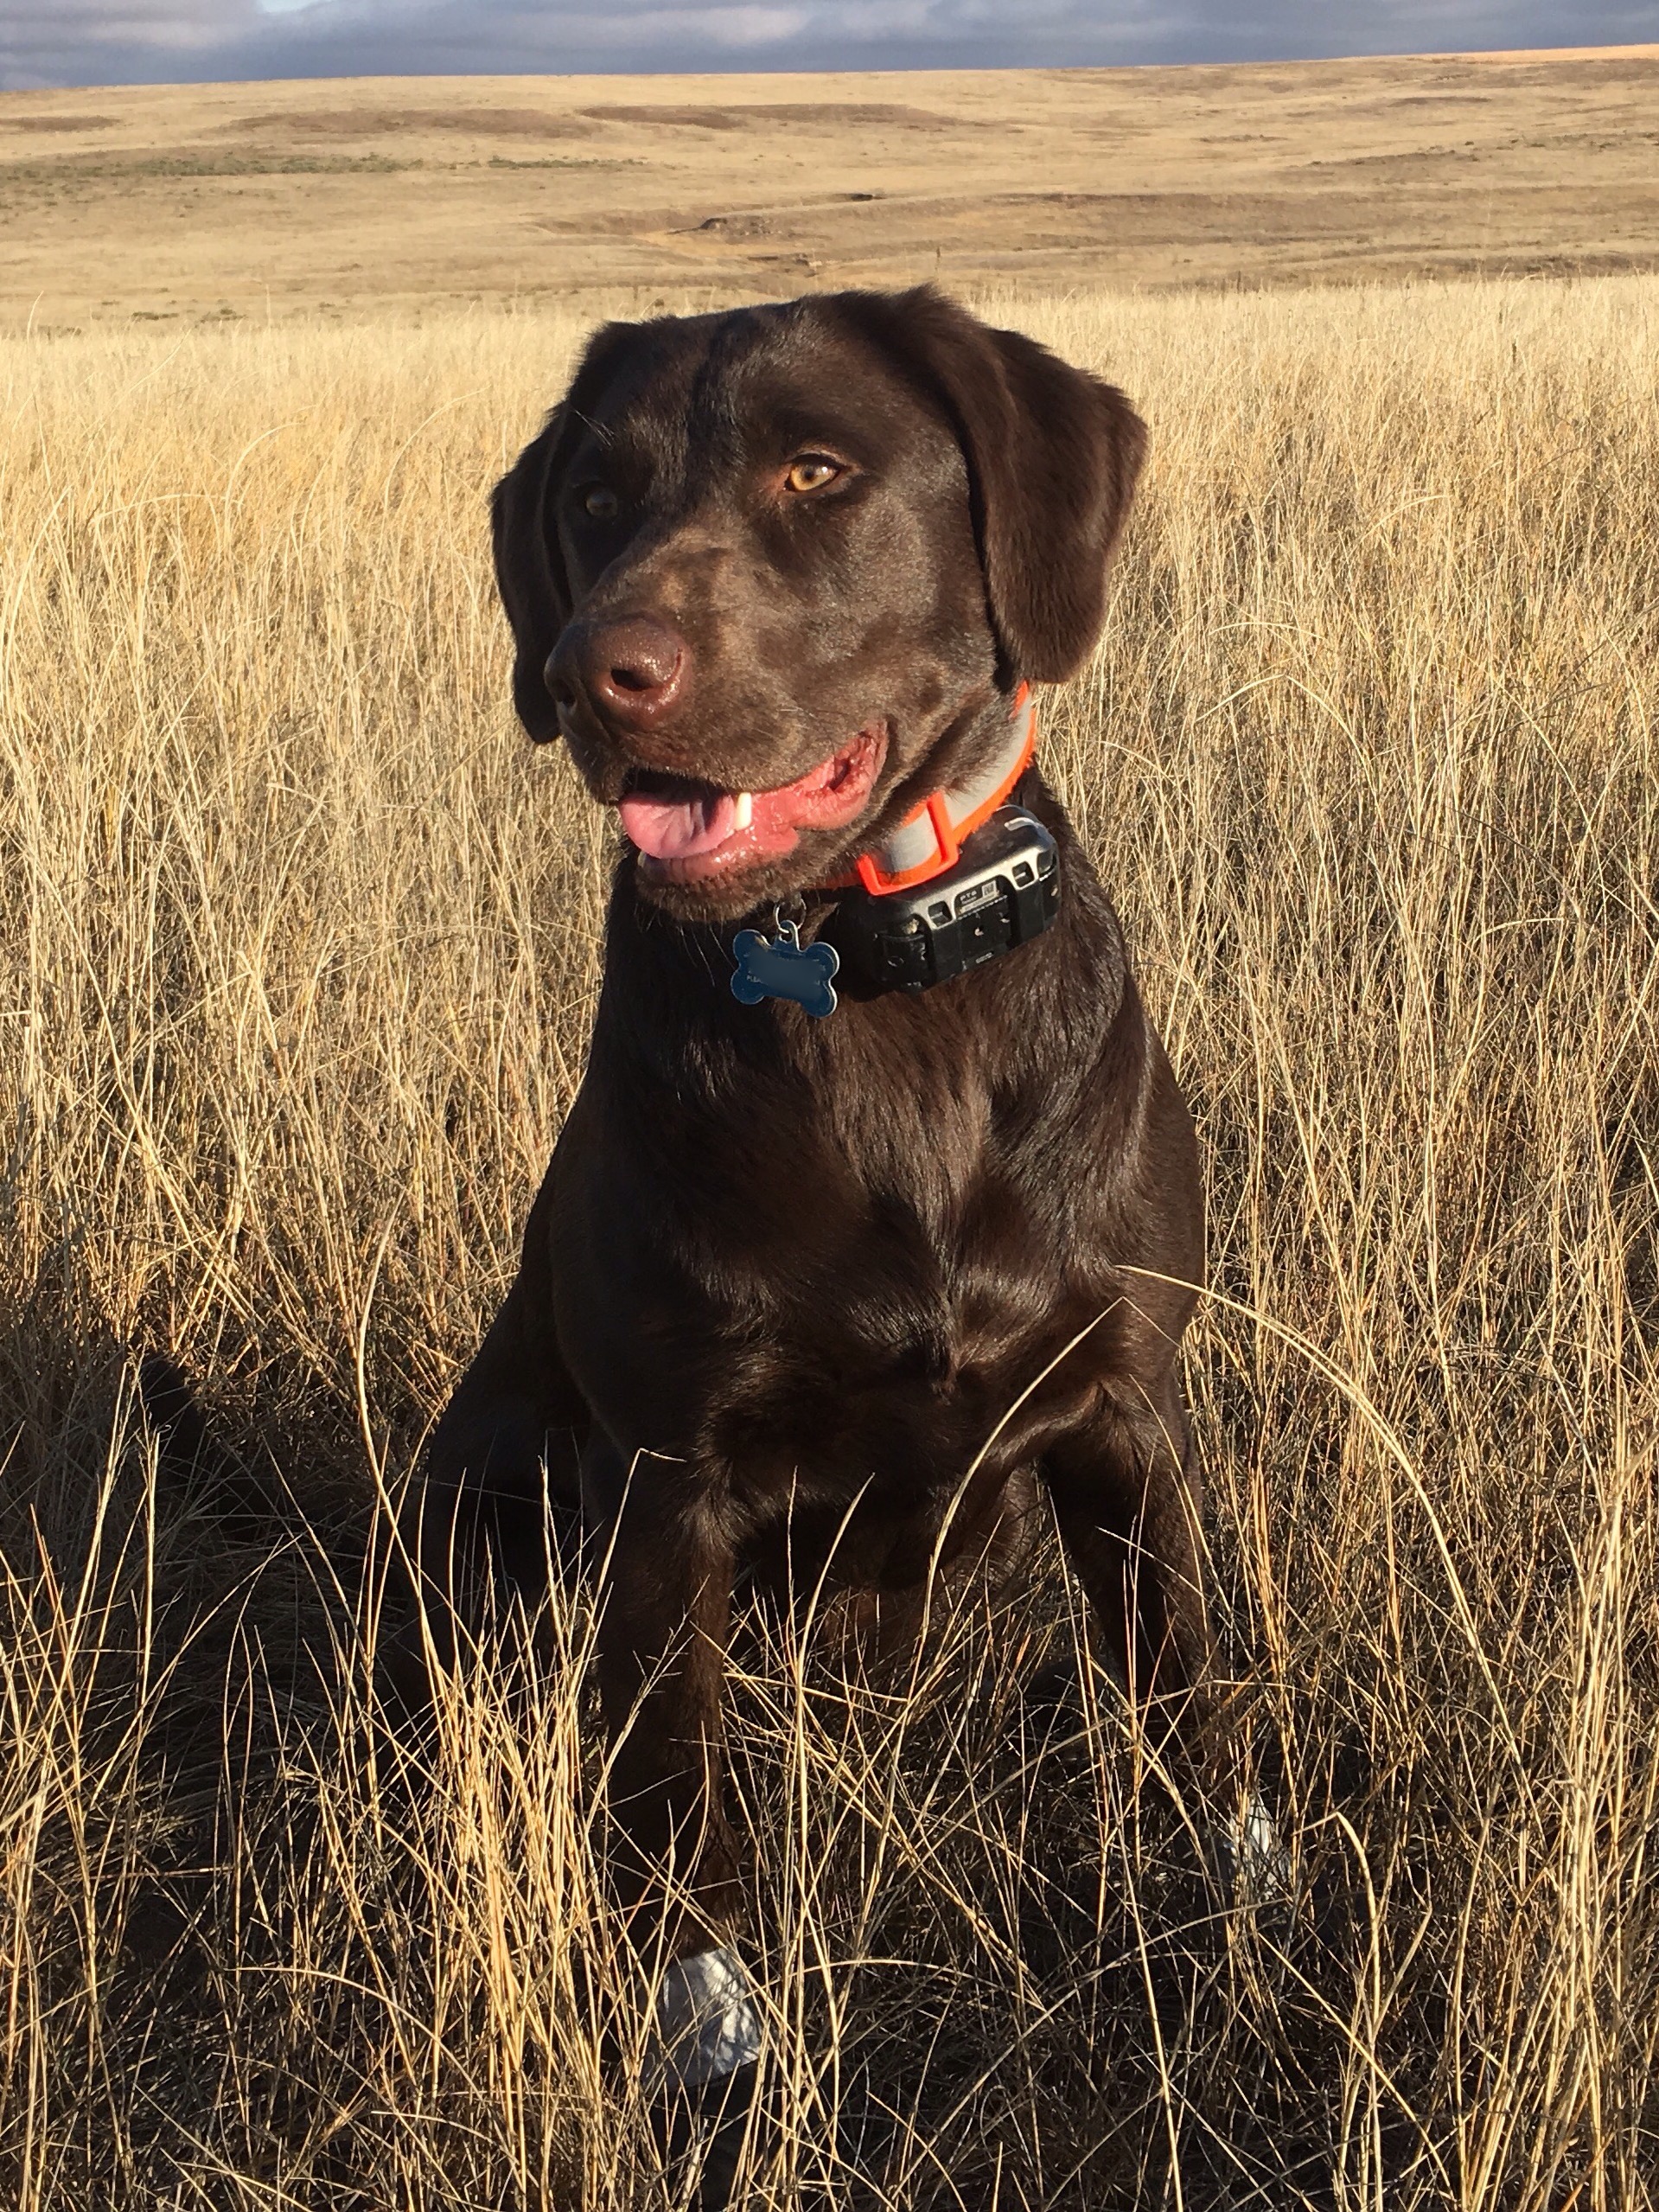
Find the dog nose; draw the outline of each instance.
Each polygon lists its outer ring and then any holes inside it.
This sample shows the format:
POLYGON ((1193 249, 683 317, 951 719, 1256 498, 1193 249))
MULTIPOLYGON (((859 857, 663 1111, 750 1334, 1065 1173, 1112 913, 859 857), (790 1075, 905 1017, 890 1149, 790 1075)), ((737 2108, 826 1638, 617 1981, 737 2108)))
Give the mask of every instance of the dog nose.
POLYGON ((547 682, 557 704, 574 704, 577 692, 584 692, 606 719, 628 727, 645 729, 660 721, 685 690, 690 655, 687 643, 675 630, 654 617, 641 615, 572 627, 560 641, 549 664, 547 682))

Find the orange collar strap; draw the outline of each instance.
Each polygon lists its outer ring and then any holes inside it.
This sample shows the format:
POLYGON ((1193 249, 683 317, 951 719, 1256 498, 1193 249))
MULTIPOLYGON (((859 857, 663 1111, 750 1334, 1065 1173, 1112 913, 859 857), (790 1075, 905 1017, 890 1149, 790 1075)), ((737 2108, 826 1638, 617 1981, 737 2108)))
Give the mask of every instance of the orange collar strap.
POLYGON ((926 882, 955 865, 961 844, 1005 802, 1035 756, 1036 711, 1028 684, 1019 684, 1010 707, 1010 737, 981 770, 967 783, 932 793, 881 844, 857 859, 853 872, 832 879, 826 888, 842 889, 859 884, 873 896, 898 892, 926 882))

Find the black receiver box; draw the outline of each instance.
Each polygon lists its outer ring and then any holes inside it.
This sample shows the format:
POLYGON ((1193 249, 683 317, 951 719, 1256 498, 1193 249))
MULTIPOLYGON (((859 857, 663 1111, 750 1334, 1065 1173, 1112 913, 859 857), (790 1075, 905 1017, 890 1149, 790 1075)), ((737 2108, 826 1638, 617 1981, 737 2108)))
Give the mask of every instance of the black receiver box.
POLYGON ((972 970, 1045 930, 1059 911, 1060 887, 1057 847, 1050 832, 1028 812, 1005 804, 966 841, 953 867, 911 889, 873 895, 861 889, 844 895, 821 936, 834 944, 847 967, 880 988, 920 990, 972 970))

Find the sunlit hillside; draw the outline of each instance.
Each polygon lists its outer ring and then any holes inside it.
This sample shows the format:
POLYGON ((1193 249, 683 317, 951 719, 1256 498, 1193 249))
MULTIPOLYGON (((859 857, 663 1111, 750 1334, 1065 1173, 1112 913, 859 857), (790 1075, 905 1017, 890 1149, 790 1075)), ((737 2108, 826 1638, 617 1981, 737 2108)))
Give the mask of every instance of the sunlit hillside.
POLYGON ((849 284, 1017 284, 1030 291, 1293 286, 1435 276, 1603 274, 1659 269, 1659 46, 1200 67, 701 76, 381 79, 0 94, 0 329, 62 330, 139 319, 167 326, 390 311, 410 316, 485 304, 562 314, 616 298, 702 304, 849 284))

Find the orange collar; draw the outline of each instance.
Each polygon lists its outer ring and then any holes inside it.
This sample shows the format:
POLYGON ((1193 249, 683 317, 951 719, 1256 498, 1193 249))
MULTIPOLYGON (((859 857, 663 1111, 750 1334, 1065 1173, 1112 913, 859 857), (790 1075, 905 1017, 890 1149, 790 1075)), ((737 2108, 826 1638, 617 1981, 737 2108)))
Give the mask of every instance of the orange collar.
POLYGON ((962 842, 1003 804, 1033 759, 1036 742, 1036 712, 1028 685, 1019 683, 1010 708, 1011 735, 986 767, 967 783, 933 793, 909 815, 881 844, 858 857, 852 872, 829 880, 826 889, 844 889, 860 884, 871 895, 891 893, 927 882, 956 864, 962 842))

